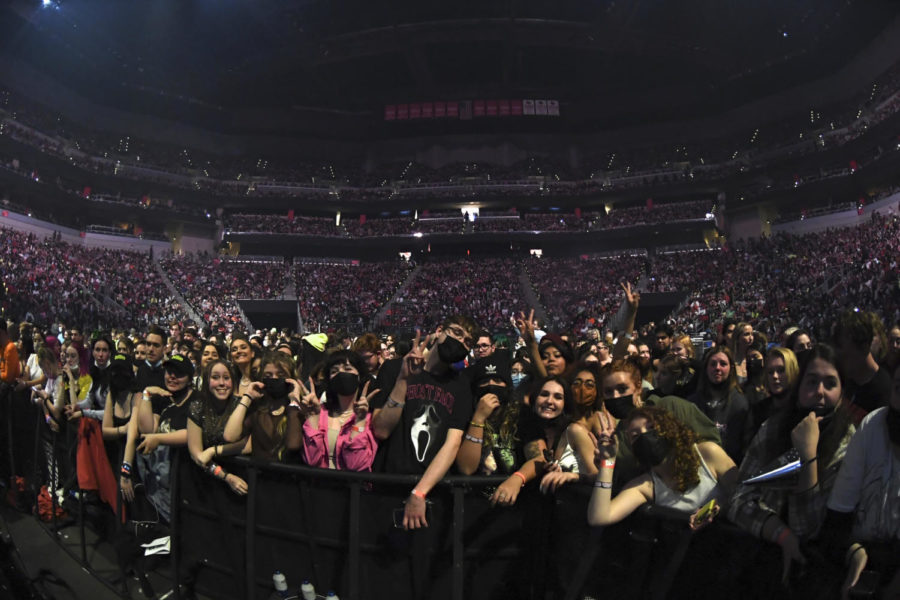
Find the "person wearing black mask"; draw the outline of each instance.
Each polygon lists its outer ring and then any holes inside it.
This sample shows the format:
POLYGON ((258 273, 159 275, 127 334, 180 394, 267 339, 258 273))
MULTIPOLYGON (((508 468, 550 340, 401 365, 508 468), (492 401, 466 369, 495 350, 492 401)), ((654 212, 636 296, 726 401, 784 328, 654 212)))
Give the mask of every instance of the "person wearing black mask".
POLYGON ((897 543, 900 538, 900 365, 893 371, 892 394, 887 407, 877 409, 866 416, 850 443, 827 504, 829 511, 822 532, 830 534, 829 547, 835 563, 846 566, 847 570, 842 587, 844 598, 852 592, 871 593, 879 590, 856 590, 863 570, 874 571, 880 574, 883 584, 882 597, 895 599, 900 592, 900 555, 897 551, 897 543))
MULTIPOLYGON (((633 409, 648 406, 653 406, 665 409, 696 433, 701 441, 711 441, 721 445, 721 439, 715 424, 693 404, 675 396, 661 396, 651 395, 644 400, 641 393, 641 377, 639 368, 633 359, 617 359, 600 371, 600 392, 604 408, 619 423, 628 416, 633 409)), ((624 438, 624 432, 622 426, 616 426, 618 441, 617 467, 615 477, 617 488, 641 473, 642 469, 624 438)))
POLYGON ((303 425, 303 456, 308 465, 323 468, 356 471, 371 471, 378 443, 372 431, 372 415, 369 411, 369 404, 378 393, 377 389, 369 392, 370 384, 365 363, 358 353, 348 350, 341 350, 331 354, 326 361, 324 371, 327 378, 326 402, 320 406, 311 386, 302 400, 307 417, 303 425))
POLYGON ((520 462, 516 455, 516 435, 521 402, 512 400, 512 385, 508 363, 502 353, 495 353, 479 360, 471 369, 473 394, 475 398, 475 409, 456 458, 456 465, 460 473, 468 475, 477 473, 484 475, 499 474, 512 475, 520 462))
POLYGON ((643 504, 650 503, 684 512, 691 527, 696 528, 704 524, 697 516, 697 511, 713 498, 723 503, 729 498, 737 482, 738 467, 717 443, 701 442, 693 431, 664 409, 651 407, 634 409, 622 423, 625 443, 629 445, 646 472, 628 482, 619 494, 612 498, 612 484, 618 451, 617 437, 611 426, 599 432, 596 459, 598 473, 588 509, 588 522, 594 526, 606 526, 623 520, 643 504))
POLYGON ((471 418, 473 405, 469 381, 452 367, 464 360, 473 345, 477 325, 469 318, 459 314, 444 321, 436 340, 436 346, 426 353, 425 343, 417 333, 411 350, 403 359, 401 370, 385 403, 373 411, 372 426, 377 440, 390 440, 387 450, 386 467, 387 472, 419 474, 421 478, 411 492, 404 506, 403 526, 409 530, 428 526, 426 515, 426 496, 445 475, 454 462, 471 418))
POLYGON ((302 388, 297 379, 295 364, 291 357, 279 352, 270 352, 264 356, 260 365, 263 381, 251 383, 248 389, 230 414, 223 433, 223 442, 232 443, 250 436, 252 456, 257 459, 287 462, 291 453, 298 451, 302 446, 300 404, 302 388))
POLYGON ((135 401, 135 377, 132 359, 125 354, 118 354, 113 357, 109 369, 109 378, 108 395, 103 417, 103 439, 108 440, 122 440, 127 433, 127 428, 135 401))

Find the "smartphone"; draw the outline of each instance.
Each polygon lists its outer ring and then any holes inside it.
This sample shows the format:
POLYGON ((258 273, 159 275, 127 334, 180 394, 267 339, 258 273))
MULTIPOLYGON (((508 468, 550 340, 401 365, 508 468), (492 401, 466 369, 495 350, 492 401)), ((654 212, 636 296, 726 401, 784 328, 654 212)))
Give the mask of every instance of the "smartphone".
POLYGON ((695 518, 695 522, 699 523, 709 518, 712 512, 715 508, 717 504, 716 500, 717 499, 713 498, 699 510, 695 518))

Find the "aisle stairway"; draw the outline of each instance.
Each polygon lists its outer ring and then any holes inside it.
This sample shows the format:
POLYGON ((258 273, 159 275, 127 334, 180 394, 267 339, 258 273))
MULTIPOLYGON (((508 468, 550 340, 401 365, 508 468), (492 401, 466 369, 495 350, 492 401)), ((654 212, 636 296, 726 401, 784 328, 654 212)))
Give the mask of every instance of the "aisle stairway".
POLYGON ((421 270, 420 266, 416 266, 410 273, 406 279, 397 289, 393 295, 378 311, 373 317, 371 321, 376 328, 382 325, 388 311, 397 300, 401 296, 406 294, 406 292, 419 275, 421 270))
POLYGON ((199 314, 194 308, 184 297, 176 287, 155 257, 152 262, 156 270, 170 293, 183 308, 184 312, 199 326, 205 325, 205 323, 199 314))
POLYGON ((520 286, 521 296, 526 305, 534 309, 535 315, 541 325, 543 325, 549 322, 546 310, 541 303, 537 293, 529 277, 523 264, 520 269, 518 277, 520 286))

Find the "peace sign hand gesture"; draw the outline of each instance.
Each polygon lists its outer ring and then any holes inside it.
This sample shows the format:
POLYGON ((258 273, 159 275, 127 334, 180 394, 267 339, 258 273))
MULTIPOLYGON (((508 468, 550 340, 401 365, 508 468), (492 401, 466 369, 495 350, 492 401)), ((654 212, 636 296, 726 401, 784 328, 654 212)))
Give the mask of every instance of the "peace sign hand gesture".
POLYGON ((535 340, 535 336, 536 322, 534 318, 534 309, 531 309, 527 318, 527 320, 523 311, 519 313, 519 317, 516 321, 516 326, 519 330, 524 341, 529 344, 535 340))
POLYGON ((317 414, 320 410, 320 403, 315 391, 315 385, 311 376, 308 381, 309 387, 308 388, 298 381, 297 383, 301 389, 302 397, 300 400, 300 410, 307 415, 317 414))
POLYGON ((619 283, 625 293, 625 298, 627 303, 632 310, 636 310, 638 306, 640 299, 640 292, 636 291, 632 291, 630 282, 619 283))
POLYGON ((615 424, 613 419, 609 418, 603 419, 604 415, 601 412, 599 428, 594 432, 589 434, 595 446, 594 457, 595 464, 599 470, 603 466, 603 462, 607 460, 615 460, 618 448, 618 441, 615 432, 615 424))
POLYGON ((376 396, 381 390, 377 389, 369 393, 368 390, 370 382, 367 381, 360 395, 353 405, 354 411, 358 418, 364 418, 367 413, 368 413, 372 398, 376 396))
POLYGON ((404 356, 400 376, 404 380, 408 379, 411 375, 417 375, 423 371, 425 359, 424 355, 426 342, 421 340, 421 332, 417 330, 416 336, 409 352, 404 356))

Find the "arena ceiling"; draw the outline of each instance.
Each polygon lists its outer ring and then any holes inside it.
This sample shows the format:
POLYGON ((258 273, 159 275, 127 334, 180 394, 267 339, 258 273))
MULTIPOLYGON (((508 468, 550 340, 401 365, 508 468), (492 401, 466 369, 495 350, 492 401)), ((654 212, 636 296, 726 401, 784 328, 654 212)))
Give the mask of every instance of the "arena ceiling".
POLYGON ((0 0, 0 56, 6 55, 52 77, 95 102, 151 113, 169 111, 181 104, 217 111, 257 109, 309 109, 380 118, 385 103, 473 98, 556 98, 565 112, 636 121, 697 116, 725 109, 837 72, 899 17, 900 2, 889 0, 559 0, 455 0, 451 1, 401 0, 0 0))

